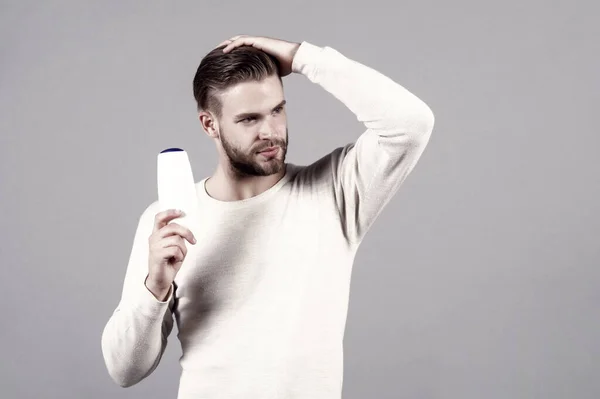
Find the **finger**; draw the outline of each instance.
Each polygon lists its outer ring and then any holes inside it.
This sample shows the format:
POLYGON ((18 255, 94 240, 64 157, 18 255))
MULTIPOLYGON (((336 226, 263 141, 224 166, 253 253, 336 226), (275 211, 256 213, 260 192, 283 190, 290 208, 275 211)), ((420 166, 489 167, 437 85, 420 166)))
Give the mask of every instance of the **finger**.
POLYGON ((262 49, 256 38, 252 37, 241 37, 237 39, 228 44, 223 50, 225 53, 230 51, 234 49, 235 48, 245 45, 252 46, 254 47, 262 50, 262 49))
POLYGON ((181 246, 185 247, 185 243, 183 238, 182 237, 177 235, 173 235, 173 236, 166 237, 160 240, 156 243, 156 246, 160 249, 162 249, 173 246, 181 246))
POLYGON ((229 39, 227 40, 226 40, 220 43, 216 46, 214 47, 217 48, 218 48, 231 43, 233 41, 229 39))
POLYGON ((186 239, 192 244, 196 244, 196 239, 191 230, 180 225, 176 223, 172 223, 160 230, 158 235, 160 240, 161 239, 169 236, 176 235, 180 236, 186 239))
POLYGON ((225 45, 229 44, 238 39, 242 37, 244 35, 237 35, 225 40, 215 47, 216 48, 218 48, 225 45))
POLYGON ((155 216, 155 220, 154 225, 153 232, 156 232, 167 225, 170 221, 175 219, 186 215, 183 211, 173 209, 169 209, 158 213, 155 216))
POLYGON ((163 250, 162 257, 164 259, 168 259, 173 258, 177 262, 181 262, 183 261, 185 257, 180 248, 178 247, 169 247, 163 250))
POLYGON ((226 53, 230 51, 234 48, 237 47, 235 42, 234 41, 230 41, 224 46, 223 51, 223 53, 226 53))
POLYGON ((164 239, 160 241, 161 250, 163 250, 167 248, 175 247, 179 248, 182 252, 184 256, 187 254, 187 248, 185 244, 185 242, 183 238, 179 236, 171 236, 169 237, 164 239))

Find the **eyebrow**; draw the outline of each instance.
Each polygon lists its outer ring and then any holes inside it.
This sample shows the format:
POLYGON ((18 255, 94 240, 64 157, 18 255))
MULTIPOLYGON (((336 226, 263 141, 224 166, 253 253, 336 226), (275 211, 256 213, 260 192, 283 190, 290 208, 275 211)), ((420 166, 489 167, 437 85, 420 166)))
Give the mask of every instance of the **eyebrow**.
MULTIPOLYGON (((247 113, 241 113, 234 116, 234 119, 238 120, 240 119, 244 119, 250 117, 260 117, 261 115, 260 113, 254 112, 251 112, 247 113)), ((272 111, 283 106, 288 102, 284 99, 272 109, 272 111)))

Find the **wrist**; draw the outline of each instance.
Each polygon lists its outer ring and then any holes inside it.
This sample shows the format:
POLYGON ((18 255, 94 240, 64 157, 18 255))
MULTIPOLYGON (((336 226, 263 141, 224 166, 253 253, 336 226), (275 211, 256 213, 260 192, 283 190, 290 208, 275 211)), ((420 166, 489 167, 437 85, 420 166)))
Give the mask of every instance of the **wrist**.
POLYGON ((294 59, 302 43, 296 42, 292 42, 291 56, 292 60, 294 59))
POLYGON ((171 284, 166 285, 155 282, 152 278, 148 275, 145 280, 145 285, 148 290, 153 294, 156 299, 162 302, 166 300, 170 292, 171 284))

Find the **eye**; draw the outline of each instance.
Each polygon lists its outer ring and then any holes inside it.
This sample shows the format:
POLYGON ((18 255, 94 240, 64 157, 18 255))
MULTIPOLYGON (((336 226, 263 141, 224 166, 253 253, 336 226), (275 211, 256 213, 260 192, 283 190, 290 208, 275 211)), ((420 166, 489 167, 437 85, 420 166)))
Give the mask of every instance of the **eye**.
POLYGON ((245 123, 249 123, 257 119, 255 118, 257 117, 254 117, 250 116, 252 117, 247 117, 240 120, 239 122, 245 123))
POLYGON ((283 106, 278 106, 280 107, 275 108, 274 112, 277 113, 279 113, 283 111, 283 106))

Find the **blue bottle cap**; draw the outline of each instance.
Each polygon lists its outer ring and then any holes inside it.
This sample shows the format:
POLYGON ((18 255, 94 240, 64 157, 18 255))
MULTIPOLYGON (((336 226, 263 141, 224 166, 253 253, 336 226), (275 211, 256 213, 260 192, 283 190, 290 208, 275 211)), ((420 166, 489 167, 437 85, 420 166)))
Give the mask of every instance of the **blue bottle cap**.
POLYGON ((160 152, 161 154, 163 153, 172 152, 176 152, 183 151, 183 149, 179 148, 170 148, 166 149, 160 152))

